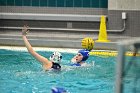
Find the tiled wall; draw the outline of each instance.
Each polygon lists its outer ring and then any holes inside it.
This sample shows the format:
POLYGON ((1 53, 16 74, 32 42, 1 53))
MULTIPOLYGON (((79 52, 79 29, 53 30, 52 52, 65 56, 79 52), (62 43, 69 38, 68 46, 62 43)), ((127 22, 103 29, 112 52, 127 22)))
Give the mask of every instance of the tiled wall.
POLYGON ((28 6, 43 7, 73 7, 88 8, 108 8, 108 0, 0 0, 0 6, 28 6))
POLYGON ((111 10, 140 10, 140 0, 108 0, 108 9, 111 10))
POLYGON ((140 14, 140 11, 135 10, 131 11, 133 10, 109 10, 108 13, 108 19, 109 17, 108 21, 108 25, 109 29, 116 29, 114 30, 118 29, 122 29, 123 27, 123 22, 121 18, 122 16, 122 12, 126 12, 127 16, 126 23, 126 29, 122 32, 117 34, 121 36, 123 36, 121 35, 125 36, 140 37, 140 16, 139 18, 140 14))

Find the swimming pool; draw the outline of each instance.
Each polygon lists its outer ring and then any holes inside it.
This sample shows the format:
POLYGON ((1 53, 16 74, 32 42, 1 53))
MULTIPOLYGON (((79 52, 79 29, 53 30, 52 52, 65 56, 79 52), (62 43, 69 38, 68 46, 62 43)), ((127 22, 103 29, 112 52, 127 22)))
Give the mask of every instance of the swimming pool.
MULTIPOLYGON (((51 71, 46 72, 42 70, 41 64, 36 60, 26 51, 20 50, 21 51, 14 50, 0 49, 0 89, 2 93, 49 93, 51 92, 51 88, 56 86, 65 88, 69 93, 112 93, 114 92, 115 74, 115 67, 116 57, 95 56, 90 56, 90 57, 87 62, 90 63, 94 60, 95 64, 91 66, 87 67, 82 67, 84 68, 78 67, 79 68, 69 66, 70 61, 69 61, 74 55, 74 53, 72 53, 62 52, 63 57, 62 62, 62 71, 59 72, 51 71)), ((131 77, 128 78, 126 82, 128 90, 127 88, 124 93, 133 93, 130 90, 132 86, 132 82, 133 78, 130 74, 131 77)), ((36 51, 40 54, 48 58, 52 52, 53 51, 36 51)))

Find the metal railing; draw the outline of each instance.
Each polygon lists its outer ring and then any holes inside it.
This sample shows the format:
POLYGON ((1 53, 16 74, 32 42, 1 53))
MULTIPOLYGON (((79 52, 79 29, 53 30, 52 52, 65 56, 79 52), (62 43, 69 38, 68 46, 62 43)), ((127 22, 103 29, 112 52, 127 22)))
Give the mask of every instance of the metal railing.
POLYGON ((101 15, 82 15, 68 14, 40 14, 26 13, 0 13, 0 19, 12 19, 27 20, 43 20, 58 21, 87 21, 91 22, 92 21, 96 22, 100 22, 100 19, 101 15))
MULTIPOLYGON (((80 22, 84 21, 85 22, 100 22, 101 15, 80 15, 64 14, 39 14, 23 13, 0 13, 0 19, 9 19, 18 20, 16 19, 21 20, 42 20, 57 21, 63 21, 72 22, 72 21, 76 22, 76 21, 80 22)), ((57 31, 73 31, 88 32, 99 32, 99 29, 82 29, 66 28, 52 28, 44 27, 46 28, 34 27, 30 27, 30 29, 39 30, 49 30, 54 31, 52 30, 57 31)), ((111 30, 107 30, 107 32, 121 32, 125 31, 126 25, 126 21, 127 20, 123 19, 123 25, 122 29, 111 30)), ((23 28, 21 27, 13 27, 7 26, 4 26, 0 27, 2 29, 14 29, 12 30, 18 29, 18 30, 23 28)), ((106 18, 108 17, 106 16, 105 16, 106 18)), ((68 26, 68 23, 67 24, 68 26)))

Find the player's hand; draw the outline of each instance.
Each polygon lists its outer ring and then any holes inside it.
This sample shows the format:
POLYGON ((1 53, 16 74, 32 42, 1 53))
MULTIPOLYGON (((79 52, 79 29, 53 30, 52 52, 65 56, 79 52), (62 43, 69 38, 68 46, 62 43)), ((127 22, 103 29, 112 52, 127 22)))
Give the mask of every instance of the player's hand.
POLYGON ((29 26, 25 25, 24 26, 22 30, 22 35, 25 35, 26 36, 29 31, 28 27, 29 29, 29 26))

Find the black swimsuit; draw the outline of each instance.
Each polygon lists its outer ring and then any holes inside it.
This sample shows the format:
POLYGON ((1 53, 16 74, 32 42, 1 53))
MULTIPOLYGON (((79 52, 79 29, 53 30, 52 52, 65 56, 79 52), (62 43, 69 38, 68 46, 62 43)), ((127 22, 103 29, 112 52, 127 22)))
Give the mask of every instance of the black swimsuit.
POLYGON ((51 62, 53 63, 52 68, 56 70, 60 70, 61 68, 61 66, 57 63, 51 62))

